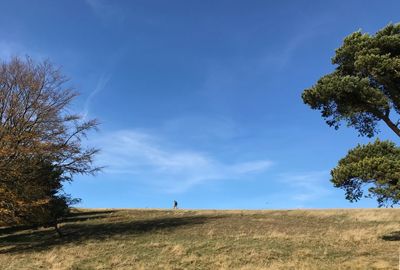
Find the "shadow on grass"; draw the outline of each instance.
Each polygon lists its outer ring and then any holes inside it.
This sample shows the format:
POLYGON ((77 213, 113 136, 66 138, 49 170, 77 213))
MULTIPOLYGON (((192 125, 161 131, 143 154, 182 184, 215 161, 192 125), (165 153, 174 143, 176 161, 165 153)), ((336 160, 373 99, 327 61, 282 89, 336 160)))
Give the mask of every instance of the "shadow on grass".
POLYGON ((392 232, 381 237, 383 240, 388 241, 400 241, 400 231, 395 231, 393 232, 392 232))
MULTIPOLYGON (((112 210, 107 210, 109 211, 93 211, 77 212, 73 212, 59 221, 59 223, 76 222, 102 218, 108 217, 108 213, 109 214, 113 212, 112 210)), ((20 226, 4 227, 0 227, 0 237, 4 235, 20 232, 24 230, 36 230, 43 226, 22 225, 20 226)))
POLYGON ((128 235, 140 235, 148 232, 161 231, 171 231, 181 226, 202 224, 212 219, 222 217, 208 216, 184 216, 180 217, 169 217, 134 221, 128 222, 106 223, 100 223, 96 224, 90 223, 64 223, 61 229, 64 236, 59 238, 55 231, 51 229, 31 231, 27 231, 20 233, 3 236, 0 236, 0 254, 9 253, 16 253, 30 251, 35 252, 47 249, 58 245, 62 245, 70 243, 77 243, 88 240, 103 240, 113 236, 118 236, 125 237, 128 235))
POLYGON ((89 220, 105 218, 109 216, 109 215, 117 211, 115 210, 107 210, 103 211, 91 211, 77 212, 73 212, 71 213, 66 217, 61 220, 60 223, 73 222, 85 221, 89 220))

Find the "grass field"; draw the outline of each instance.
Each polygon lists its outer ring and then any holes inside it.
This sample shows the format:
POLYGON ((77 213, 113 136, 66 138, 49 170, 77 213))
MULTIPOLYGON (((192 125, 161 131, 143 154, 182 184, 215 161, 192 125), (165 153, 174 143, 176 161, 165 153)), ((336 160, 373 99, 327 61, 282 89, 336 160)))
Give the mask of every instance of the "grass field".
POLYGON ((162 210, 86 210, 80 209, 60 225, 65 237, 59 238, 51 227, 34 230, 14 230, 10 228, 0 228, 0 269, 167 269, 354 269, 399 269, 400 223, 400 209, 315 210, 260 211, 162 210))

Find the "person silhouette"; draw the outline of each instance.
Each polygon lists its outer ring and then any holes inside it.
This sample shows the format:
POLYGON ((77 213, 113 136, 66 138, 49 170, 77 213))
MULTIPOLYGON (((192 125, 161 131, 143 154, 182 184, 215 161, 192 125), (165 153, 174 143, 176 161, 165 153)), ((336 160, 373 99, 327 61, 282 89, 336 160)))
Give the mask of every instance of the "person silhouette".
POLYGON ((173 205, 173 209, 178 209, 178 202, 175 200, 174 199, 173 205))

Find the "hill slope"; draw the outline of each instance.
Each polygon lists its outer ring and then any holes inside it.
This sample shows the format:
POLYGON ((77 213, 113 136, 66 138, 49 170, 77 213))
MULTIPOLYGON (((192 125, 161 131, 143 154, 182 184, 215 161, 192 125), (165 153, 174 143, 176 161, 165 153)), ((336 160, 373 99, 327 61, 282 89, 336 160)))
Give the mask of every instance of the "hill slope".
POLYGON ((239 211, 141 210, 78 210, 61 225, 61 229, 65 236, 60 239, 51 228, 35 230, 14 231, 8 228, 0 228, 0 269, 170 269, 397 269, 399 258, 400 230, 400 209, 361 209, 359 210, 300 210, 278 211, 239 211))

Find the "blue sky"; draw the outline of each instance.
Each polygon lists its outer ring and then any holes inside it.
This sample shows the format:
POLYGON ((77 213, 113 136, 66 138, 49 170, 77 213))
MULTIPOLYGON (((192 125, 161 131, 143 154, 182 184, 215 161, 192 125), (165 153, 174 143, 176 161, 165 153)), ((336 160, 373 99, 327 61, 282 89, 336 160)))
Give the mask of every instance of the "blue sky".
MULTIPOLYGON (((373 33, 391 22, 400 22, 400 1, 183 1, 113 1, 109 0, 49 1, 16 1, 0 1, 0 58, 6 59, 14 55, 30 55, 34 60, 48 59, 60 66, 80 95, 70 109, 88 118, 97 118, 101 121, 100 132, 91 134, 88 144, 99 147, 102 151, 96 162, 107 167, 96 176, 77 176, 72 184, 66 185, 65 189, 74 196, 82 198, 81 207, 171 207, 175 198, 182 208, 253 209, 374 207, 374 200, 366 200, 353 204, 346 201, 342 190, 335 189, 329 181, 329 171, 348 150, 359 143, 365 143, 369 139, 358 137, 355 131, 345 127, 336 131, 326 125, 317 111, 313 111, 303 104, 300 96, 303 90, 314 84, 319 77, 333 70, 330 59, 345 36, 357 30, 373 33)), ((398 140, 382 124, 380 138, 398 140)))

